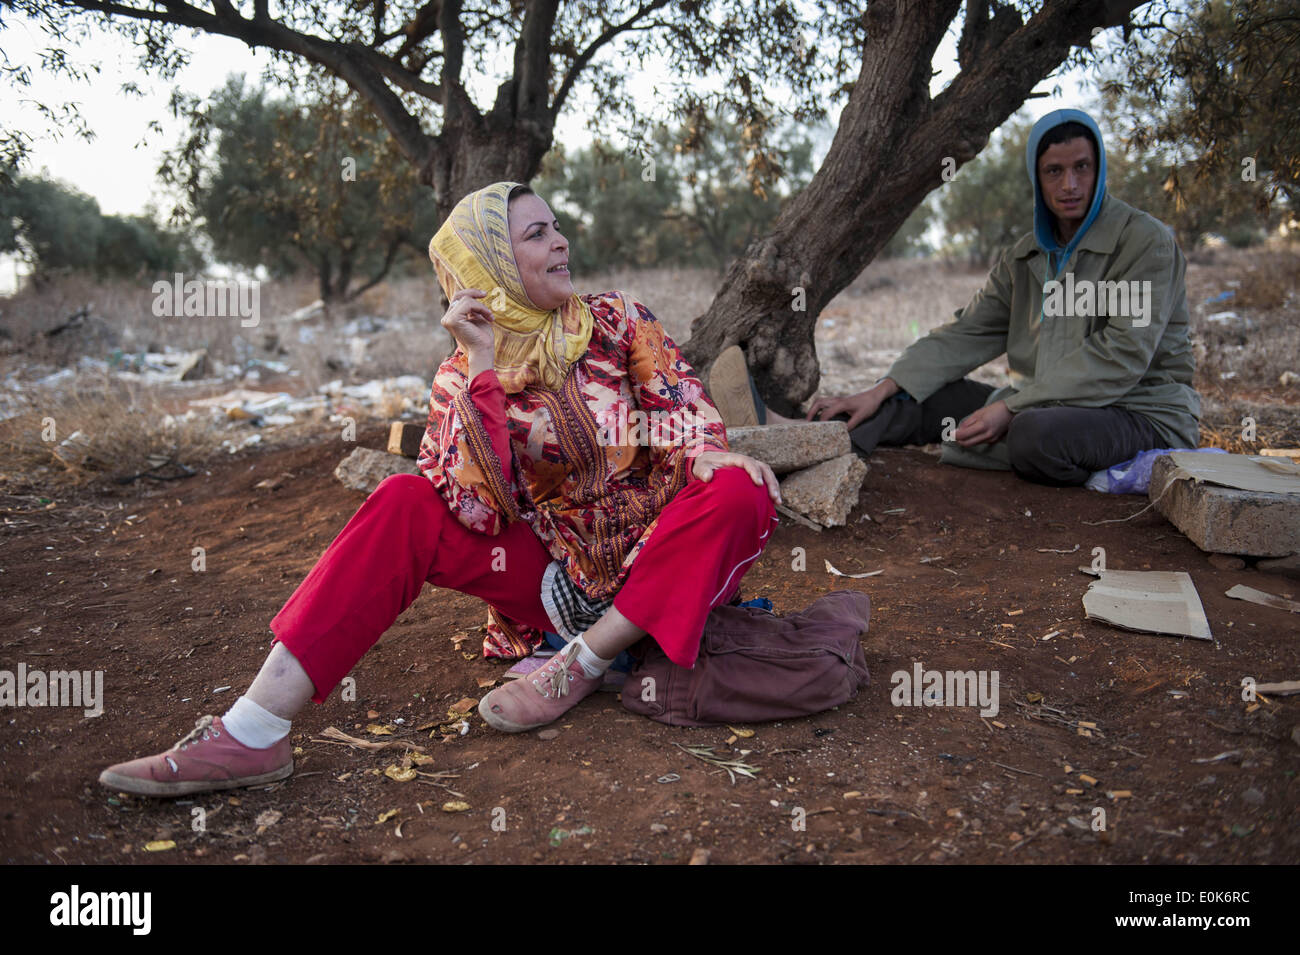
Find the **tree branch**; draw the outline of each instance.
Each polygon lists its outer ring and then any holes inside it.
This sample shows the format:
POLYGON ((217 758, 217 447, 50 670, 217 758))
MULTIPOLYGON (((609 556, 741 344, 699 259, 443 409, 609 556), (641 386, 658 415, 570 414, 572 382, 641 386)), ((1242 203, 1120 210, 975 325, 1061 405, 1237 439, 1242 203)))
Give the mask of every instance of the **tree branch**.
POLYGON ((373 106, 376 114, 387 127, 405 156, 418 166, 424 164, 433 141, 384 81, 384 76, 409 90, 425 95, 438 92, 439 88, 410 74, 381 54, 360 44, 330 40, 297 32, 266 16, 265 0, 257 0, 254 21, 245 20, 235 13, 216 15, 206 13, 177 0, 164 0, 166 12, 147 10, 106 0, 59 0, 59 7, 90 10, 125 18, 188 27, 241 40, 251 47, 261 46, 299 55, 342 79, 373 106))
POLYGON ((619 24, 612 25, 595 38, 590 45, 576 57, 562 81, 552 106, 553 115, 557 115, 579 76, 597 52, 621 33, 630 30, 641 19, 650 13, 667 5, 668 0, 653 0, 647 5, 643 5, 631 16, 619 24))

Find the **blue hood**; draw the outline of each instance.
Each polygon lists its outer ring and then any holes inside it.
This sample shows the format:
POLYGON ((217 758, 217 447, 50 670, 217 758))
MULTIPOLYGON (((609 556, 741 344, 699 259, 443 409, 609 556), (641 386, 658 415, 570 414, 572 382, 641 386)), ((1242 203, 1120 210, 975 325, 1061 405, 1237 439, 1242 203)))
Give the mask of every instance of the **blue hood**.
POLYGON ((1107 168, 1105 147, 1099 127, 1089 115, 1077 109, 1060 109, 1045 115, 1036 122, 1031 131, 1026 148, 1026 166, 1035 195, 1034 218, 1034 233, 1039 247, 1049 254, 1050 271, 1054 276, 1069 258, 1098 215, 1105 197, 1107 168), (1037 180, 1036 157, 1038 145, 1045 134, 1055 127, 1071 121, 1080 123, 1091 131, 1096 140, 1098 155, 1097 179, 1091 204, 1085 219, 1068 244, 1063 246, 1058 243, 1053 230, 1053 217, 1044 200, 1037 180))

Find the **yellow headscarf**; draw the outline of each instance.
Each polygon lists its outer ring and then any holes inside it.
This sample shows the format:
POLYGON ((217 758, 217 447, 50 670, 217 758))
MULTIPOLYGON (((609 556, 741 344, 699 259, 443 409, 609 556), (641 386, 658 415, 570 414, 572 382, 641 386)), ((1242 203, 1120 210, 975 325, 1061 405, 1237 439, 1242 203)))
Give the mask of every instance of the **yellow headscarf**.
POLYGON ((519 183, 498 182, 463 197, 432 239, 428 250, 441 287, 449 300, 462 288, 480 288, 489 294, 481 301, 493 312, 495 333, 494 369, 508 394, 538 383, 551 390, 559 390, 571 364, 586 352, 594 321, 589 307, 575 294, 556 310, 547 311, 536 308, 525 292, 515 260, 508 223, 508 194, 519 183))

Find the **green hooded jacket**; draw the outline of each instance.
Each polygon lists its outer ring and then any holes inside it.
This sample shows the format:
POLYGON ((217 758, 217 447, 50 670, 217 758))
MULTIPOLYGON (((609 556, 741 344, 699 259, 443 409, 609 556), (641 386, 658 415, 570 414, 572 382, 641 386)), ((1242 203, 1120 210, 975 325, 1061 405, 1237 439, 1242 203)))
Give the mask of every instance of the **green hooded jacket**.
MULTIPOLYGON (((1105 192, 1105 155, 1100 132, 1088 115, 1076 110, 1059 110, 1038 121, 1030 138, 1026 159, 1036 194, 1035 229, 1003 254, 982 288, 954 320, 911 345, 886 374, 917 401, 923 401, 942 387, 1005 353, 1013 385, 990 394, 988 405, 1002 399, 1013 413, 1039 407, 1065 406, 1098 408, 1116 405, 1146 416, 1169 447, 1197 447, 1200 400, 1192 385, 1194 370, 1184 278, 1186 264, 1170 230, 1162 223, 1105 192), (1098 177, 1090 212, 1068 245, 1059 246, 1037 181, 1035 154, 1038 141, 1050 128, 1073 119, 1093 129, 1099 150, 1098 177)), ((969 449, 945 442, 944 461, 980 467, 1007 467, 1005 441, 969 449)))

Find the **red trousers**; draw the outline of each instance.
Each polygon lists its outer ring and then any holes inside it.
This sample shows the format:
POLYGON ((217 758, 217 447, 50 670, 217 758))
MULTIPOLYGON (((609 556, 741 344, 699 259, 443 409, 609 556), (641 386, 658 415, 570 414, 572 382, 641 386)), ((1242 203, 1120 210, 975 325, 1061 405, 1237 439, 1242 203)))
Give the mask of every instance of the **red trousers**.
MULTIPOLYGON (((418 595, 425 583, 477 596, 520 623, 543 630, 555 631, 540 598, 542 576, 552 557, 528 524, 516 521, 495 537, 472 532, 458 521, 426 477, 397 474, 384 480, 361 506, 272 621, 271 630, 303 666, 317 690, 313 698, 319 704, 418 595)), ((668 504, 614 599, 614 606, 635 625, 649 633, 678 665, 693 666, 708 611, 731 600, 744 573, 759 556, 777 520, 765 487, 755 485, 743 468, 729 467, 715 471, 710 481, 691 480, 668 504)))

